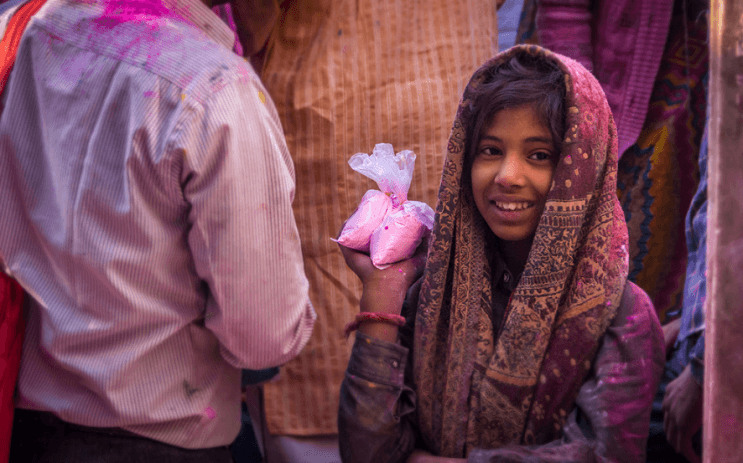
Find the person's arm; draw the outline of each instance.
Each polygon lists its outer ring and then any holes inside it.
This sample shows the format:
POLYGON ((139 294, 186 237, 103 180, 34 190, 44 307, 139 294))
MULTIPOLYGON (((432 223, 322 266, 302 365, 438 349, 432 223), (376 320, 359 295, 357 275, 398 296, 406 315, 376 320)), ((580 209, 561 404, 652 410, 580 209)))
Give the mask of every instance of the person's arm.
POLYGON ((416 401, 415 394, 405 382, 405 371, 408 366, 408 349, 401 345, 380 340, 358 331, 344 380, 341 386, 338 416, 339 448, 342 461, 358 463, 404 463, 416 445, 416 432, 413 421, 416 401))
MULTIPOLYGON (((343 461, 358 463, 404 463, 415 448, 417 427, 414 421, 416 399, 414 391, 410 388, 412 373, 409 356, 414 322, 414 314, 406 311, 407 325, 400 329, 388 323, 363 322, 358 330, 344 380, 341 386, 338 416, 339 440, 339 450, 343 461)), ((420 276, 424 267, 427 244, 425 239, 412 258, 380 270, 374 267, 368 255, 340 246, 347 264, 361 279, 363 287, 360 311, 401 315, 407 292, 409 307, 416 308, 418 285, 412 285, 420 276)))
POLYGON ((193 114, 183 126, 175 129, 189 150, 180 153, 180 181, 184 199, 190 205, 188 242, 194 259, 195 270, 205 284, 206 302, 205 325, 219 339, 221 356, 236 368, 260 369, 280 365, 297 355, 309 339, 316 316, 310 303, 299 238, 291 204, 294 197, 295 183, 293 165, 287 149, 278 116, 270 98, 256 76, 243 63, 242 78, 215 91, 202 103, 184 99, 185 110, 193 114))
POLYGON ((702 428, 703 387, 704 365, 704 332, 703 330, 689 352, 689 362, 679 376, 667 384, 662 406, 664 414, 664 431, 670 445, 679 453, 683 455, 692 463, 701 462, 701 458, 692 447, 692 438, 702 428))
POLYGON ((470 453, 468 461, 472 463, 524 463, 528 462, 553 463, 561 462, 600 463, 618 462, 635 463, 644 463, 652 402, 658 386, 664 363, 663 335, 652 304, 646 294, 628 281, 622 303, 614 320, 604 336, 589 376, 581 388, 576 401, 576 408, 571 412, 563 429, 562 439, 540 446, 511 446, 494 450, 475 449, 470 453))
POLYGON ((592 31, 593 23, 592 0, 540 0, 538 4, 536 22, 540 45, 553 51, 574 59, 593 73, 593 58, 592 31))
POLYGON ((680 375, 666 386, 665 394, 662 405, 664 413, 664 431, 670 445, 679 453, 683 455, 692 463, 701 462, 701 458, 692 447, 692 438, 702 427, 702 396, 703 390, 702 383, 697 382, 692 371, 692 365, 688 364, 680 375))

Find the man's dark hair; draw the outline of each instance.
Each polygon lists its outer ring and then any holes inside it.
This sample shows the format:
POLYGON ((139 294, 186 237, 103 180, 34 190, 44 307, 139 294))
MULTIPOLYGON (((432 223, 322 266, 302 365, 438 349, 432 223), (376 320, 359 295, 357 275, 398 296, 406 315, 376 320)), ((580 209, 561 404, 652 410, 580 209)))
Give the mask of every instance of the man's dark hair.
POLYGON ((507 61, 487 71, 485 78, 478 88, 470 94, 472 112, 467 134, 465 161, 465 178, 469 180, 470 171, 480 139, 483 128, 487 126, 498 111, 528 105, 533 105, 542 123, 549 129, 557 153, 561 150, 565 131, 566 121, 565 99, 566 89, 563 71, 551 60, 531 55, 526 52, 521 52, 514 55, 507 61))

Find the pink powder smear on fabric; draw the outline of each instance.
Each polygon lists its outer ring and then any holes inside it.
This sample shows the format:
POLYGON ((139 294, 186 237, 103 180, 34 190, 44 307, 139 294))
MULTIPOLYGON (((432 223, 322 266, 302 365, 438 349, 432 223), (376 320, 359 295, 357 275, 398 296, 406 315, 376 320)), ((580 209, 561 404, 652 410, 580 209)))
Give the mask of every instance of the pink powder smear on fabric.
POLYGON ((370 242, 372 233, 379 227, 384 219, 392 208, 392 202, 389 196, 377 190, 369 190, 364 195, 356 211, 349 219, 343 229, 339 237, 336 241, 343 246, 363 252, 370 253, 370 242))
POLYGON ((160 18, 183 19, 165 6, 160 0, 110 0, 105 2, 106 8, 103 14, 95 20, 96 24, 105 28, 112 28, 122 23, 135 21, 146 22, 151 22, 160 18))
POLYGON ((135 47, 139 46, 147 48, 147 57, 146 66, 153 59, 160 55, 159 50, 173 44, 167 44, 158 39, 159 28, 165 27, 168 21, 177 21, 183 23, 189 23, 184 18, 164 5, 161 0, 104 0, 105 10, 92 21, 92 26, 96 29, 96 33, 88 35, 88 40, 109 40, 115 37, 117 27, 126 23, 138 23, 147 25, 147 33, 141 34, 126 44, 119 44, 118 51, 122 56, 135 47))

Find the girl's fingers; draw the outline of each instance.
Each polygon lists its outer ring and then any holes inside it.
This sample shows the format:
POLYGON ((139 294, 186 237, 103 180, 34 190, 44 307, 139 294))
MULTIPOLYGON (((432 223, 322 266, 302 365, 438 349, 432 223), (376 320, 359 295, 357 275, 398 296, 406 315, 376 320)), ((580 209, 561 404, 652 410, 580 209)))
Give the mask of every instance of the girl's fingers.
POLYGON ((373 265, 369 256, 363 253, 344 246, 339 243, 339 247, 346 263, 351 270, 356 273, 363 282, 366 276, 372 271, 373 265))

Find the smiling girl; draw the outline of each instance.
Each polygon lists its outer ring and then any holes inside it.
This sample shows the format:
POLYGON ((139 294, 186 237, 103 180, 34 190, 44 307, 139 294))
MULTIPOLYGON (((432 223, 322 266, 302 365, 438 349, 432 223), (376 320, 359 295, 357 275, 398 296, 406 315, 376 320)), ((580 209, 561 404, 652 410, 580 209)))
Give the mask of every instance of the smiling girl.
POLYGON ((616 195, 617 147, 615 125, 601 87, 586 69, 576 62, 534 46, 518 46, 498 55, 478 70, 465 90, 449 141, 432 236, 412 259, 378 271, 366 255, 342 247, 346 261, 363 282, 359 328, 343 385, 338 418, 341 456, 345 462, 643 462, 652 400, 664 361, 663 339, 658 320, 646 294, 627 279, 627 230, 616 195), (400 312, 406 319, 401 329, 394 325, 400 312))

